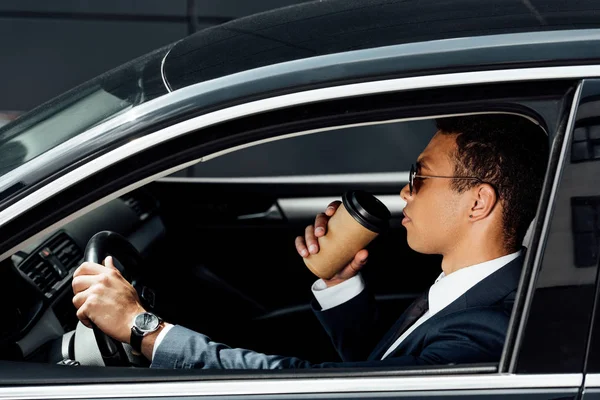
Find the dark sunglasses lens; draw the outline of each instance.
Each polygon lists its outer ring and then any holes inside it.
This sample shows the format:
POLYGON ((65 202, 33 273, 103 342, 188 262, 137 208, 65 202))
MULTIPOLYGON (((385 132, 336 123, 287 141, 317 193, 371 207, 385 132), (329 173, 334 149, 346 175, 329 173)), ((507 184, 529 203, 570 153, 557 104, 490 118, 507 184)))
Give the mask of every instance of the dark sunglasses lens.
POLYGON ((420 189, 422 178, 414 177, 413 176, 413 181, 412 186, 414 193, 416 193, 418 194, 420 189))

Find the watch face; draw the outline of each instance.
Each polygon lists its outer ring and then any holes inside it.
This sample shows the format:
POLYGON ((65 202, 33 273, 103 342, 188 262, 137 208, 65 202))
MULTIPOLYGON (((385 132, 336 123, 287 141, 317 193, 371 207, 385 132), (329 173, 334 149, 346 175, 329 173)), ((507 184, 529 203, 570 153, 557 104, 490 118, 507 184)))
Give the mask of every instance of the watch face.
POLYGON ((146 312, 137 315, 134 320, 135 326, 140 330, 144 332, 152 332, 157 329, 160 322, 157 316, 151 313, 146 312))

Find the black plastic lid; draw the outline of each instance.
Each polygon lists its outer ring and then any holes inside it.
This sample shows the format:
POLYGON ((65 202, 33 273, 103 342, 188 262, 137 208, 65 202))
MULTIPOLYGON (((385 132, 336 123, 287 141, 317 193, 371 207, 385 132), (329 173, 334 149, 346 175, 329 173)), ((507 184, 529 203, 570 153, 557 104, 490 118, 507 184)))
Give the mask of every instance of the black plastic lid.
POLYGON ((377 233, 381 233, 389 227, 389 221, 391 214, 387 207, 378 199, 370 193, 360 190, 352 190, 344 193, 342 197, 343 203, 345 207, 348 211, 361 225, 370 230, 377 233))

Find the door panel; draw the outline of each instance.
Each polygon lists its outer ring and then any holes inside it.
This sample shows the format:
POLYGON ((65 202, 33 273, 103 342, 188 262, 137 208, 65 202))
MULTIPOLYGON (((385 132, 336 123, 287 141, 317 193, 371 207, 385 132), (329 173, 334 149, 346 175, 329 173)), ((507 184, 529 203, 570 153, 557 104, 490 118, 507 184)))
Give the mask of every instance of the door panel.
POLYGON ((0 391, 4 398, 29 398, 126 399, 131 398, 152 399, 271 399, 387 399, 392 398, 415 399, 464 399, 552 399, 561 400, 576 399, 582 375, 558 375, 554 376, 532 375, 525 377, 478 372, 465 374, 464 370, 448 368, 443 374, 433 369, 427 373, 425 368, 417 377, 414 371, 398 369, 380 371, 380 374, 352 371, 325 373, 321 370, 318 374, 305 371, 267 371, 258 376, 238 375, 242 379, 224 379, 223 375, 180 370, 177 375, 163 371, 154 370, 149 381, 141 380, 139 370, 103 369, 101 374, 104 384, 98 384, 99 371, 84 368, 64 369, 55 368, 53 376, 54 385, 47 385, 39 376, 47 372, 48 368, 20 368, 9 364, 0 369, 5 385, 0 391), (131 380, 137 381, 133 386, 131 380))

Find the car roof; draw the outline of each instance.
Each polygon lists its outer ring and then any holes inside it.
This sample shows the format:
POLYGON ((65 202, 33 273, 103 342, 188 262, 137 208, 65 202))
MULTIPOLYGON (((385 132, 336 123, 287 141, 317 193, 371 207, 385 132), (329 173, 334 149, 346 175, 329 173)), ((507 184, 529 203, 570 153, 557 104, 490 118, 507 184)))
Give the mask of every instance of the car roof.
MULTIPOLYGON (((298 59, 369 48, 453 38, 460 38, 515 33, 596 28, 600 27, 600 3, 596 0, 565 1, 561 0, 429 0, 422 1, 389 0, 331 0, 309 2, 249 16, 201 31, 182 40, 171 49, 164 62, 165 79, 173 90, 204 81, 251 69, 298 59)), ((584 59, 585 53, 578 56, 584 59)))

